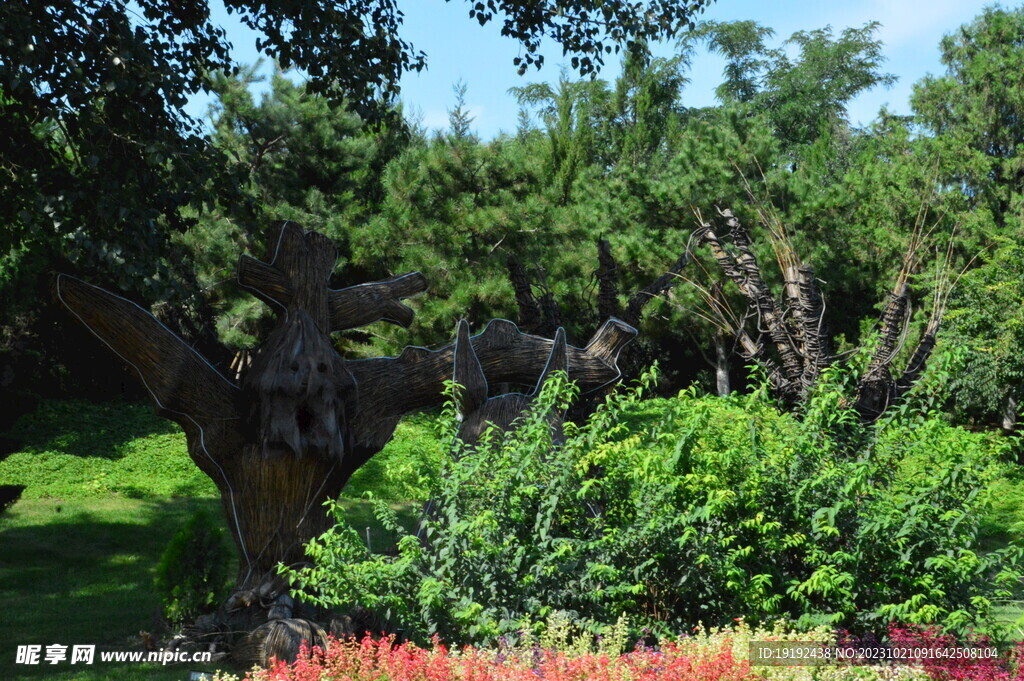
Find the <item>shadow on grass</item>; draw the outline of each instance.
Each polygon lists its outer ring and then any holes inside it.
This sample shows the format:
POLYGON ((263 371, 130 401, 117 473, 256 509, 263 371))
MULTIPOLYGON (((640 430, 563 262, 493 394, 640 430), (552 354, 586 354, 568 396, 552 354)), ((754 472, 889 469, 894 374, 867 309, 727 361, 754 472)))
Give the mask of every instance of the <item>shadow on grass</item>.
POLYGON ((14 427, 22 448, 0 461, 0 478, 26 487, 23 499, 101 497, 115 494, 139 499, 181 496, 209 497, 216 495, 216 486, 190 461, 185 437, 177 425, 159 418, 146 405, 117 402, 95 404, 79 401, 44 401, 35 412, 22 418, 14 427))
MULTIPOLYGON (((169 541, 196 511, 205 510, 226 530, 221 504, 218 498, 151 498, 102 497, 69 500, 33 499, 17 501, 0 520, 0 602, 4 605, 0 623, 0 680, 24 679, 186 679, 190 670, 210 671, 210 665, 175 664, 164 667, 99 662, 99 651, 142 650, 142 631, 159 636, 162 628, 159 599, 152 586, 156 568, 169 541), (97 645, 97 662, 87 667, 65 663, 32 665, 15 665, 17 645, 54 645, 97 645)), ((381 552, 393 549, 395 538, 375 520, 369 501, 345 500, 341 503, 349 521, 364 536, 368 527, 373 550, 381 552)), ((418 504, 392 504, 405 526, 414 527, 418 504)))
POLYGON ((213 498, 152 500, 111 498, 62 502, 51 500, 23 500, 14 505, 0 521, 0 602, 4 603, 4 616, 0 620, 0 679, 40 678, 187 678, 187 669, 178 664, 166 668, 99 662, 87 667, 66 662, 32 666, 15 664, 17 645, 95 645, 98 650, 142 650, 140 632, 160 633, 159 601, 152 584, 156 566, 167 543, 195 511, 205 508, 214 518, 221 518, 219 500, 213 498))
MULTIPOLYGON (((198 476, 182 481, 167 492, 167 496, 174 498, 184 497, 199 498, 208 496, 212 486, 208 478, 198 476)), ((146 486, 127 484, 122 483, 117 485, 115 489, 117 494, 133 499, 146 500, 152 500, 153 492, 151 488, 146 486)))
POLYGON ((50 452, 85 457, 117 459, 125 455, 125 445, 143 436, 180 433, 180 428, 172 422, 159 418, 148 405, 116 401, 99 403, 76 400, 48 400, 42 402, 36 410, 18 420, 9 432, 20 444, 20 450, 28 452, 50 452))
POLYGON ((21 496, 25 489, 25 485, 0 485, 0 516, 9 507, 15 503, 21 496))

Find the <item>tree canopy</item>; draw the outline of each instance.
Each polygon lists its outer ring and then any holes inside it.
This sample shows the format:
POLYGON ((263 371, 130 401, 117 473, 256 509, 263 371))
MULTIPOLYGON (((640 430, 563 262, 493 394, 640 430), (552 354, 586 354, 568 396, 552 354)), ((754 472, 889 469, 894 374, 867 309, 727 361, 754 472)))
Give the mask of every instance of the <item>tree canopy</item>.
MULTIPOLYGON (((173 295, 169 283, 183 278, 169 255, 168 235, 193 224, 189 207, 210 208, 214 196, 228 193, 238 180, 223 171, 226 162, 183 108, 190 94, 215 87, 211 74, 233 70, 226 31, 212 20, 209 2, 70 0, 50 4, 16 0, 0 7, 0 156, 5 200, 0 212, 5 228, 0 244, 10 263, 5 269, 13 282, 38 286, 38 274, 47 262, 62 258, 71 269, 100 271, 103 279, 121 289, 151 299, 173 295)), ((396 0, 347 0, 343 2, 275 3, 229 0, 224 6, 264 36, 257 47, 285 68, 298 67, 309 77, 307 89, 355 111, 366 121, 391 116, 401 74, 424 68, 427 59, 401 36, 402 13, 396 0)), ((469 15, 480 23, 501 22, 501 33, 523 44, 522 66, 543 64, 540 41, 547 35, 572 56, 581 74, 599 69, 605 56, 637 40, 670 37, 689 26, 708 1, 600 2, 593 0, 548 0, 542 3, 507 0, 469 3, 469 15)))
MULTIPOLYGON (((571 342, 587 338, 609 311, 625 312, 636 294, 666 275, 673 280, 644 307, 636 362, 660 359, 669 389, 695 381, 722 391, 744 386, 746 370, 737 339, 713 310, 743 318, 749 305, 692 235, 719 208, 729 208, 752 233, 752 246, 772 295, 781 298, 785 284, 770 235, 782 229, 798 262, 813 265, 826 306, 824 317, 838 357, 875 342, 880 317, 913 243, 916 263, 907 273, 908 321, 896 347, 902 367, 926 329, 935 290, 956 279, 937 346, 974 352, 954 387, 953 418, 998 425, 1017 396, 1016 292, 1007 278, 1019 259, 1010 245, 1020 239, 1019 109, 1024 12, 992 8, 942 41, 946 73, 916 83, 910 117, 883 111, 864 129, 851 125, 846 109, 859 92, 890 84, 876 25, 799 32, 787 38, 751 21, 688 23, 705 4, 650 3, 643 23, 636 3, 470 3, 474 18, 524 42, 524 64, 540 64, 539 30, 579 54, 575 69, 512 91, 521 108, 519 130, 487 141, 474 134, 463 85, 455 89, 449 130, 427 131, 402 118, 388 94, 398 70, 418 68, 419 53, 402 41, 399 7, 383 0, 334 4, 324 19, 337 31, 369 31, 376 11, 398 42, 370 41, 350 49, 391 53, 343 81, 334 77, 345 42, 315 41, 311 15, 266 31, 266 52, 279 60, 265 95, 252 95, 253 70, 229 64, 222 31, 211 23, 205 4, 177 5, 166 14, 150 3, 7 3, 0 11, 7 40, 0 48, 1 151, 5 170, 0 289, 8 348, 58 323, 39 304, 49 268, 78 272, 143 304, 194 341, 216 341, 232 353, 249 348, 271 319, 265 305, 242 294, 232 281, 234 253, 255 248, 270 223, 291 219, 339 242, 342 267, 331 282, 336 288, 418 269, 431 281, 431 294, 415 301, 418 322, 409 330, 371 327, 344 332, 337 342, 354 355, 389 354, 408 343, 433 344, 449 335, 457 319, 509 318, 541 330, 564 326, 571 342), (701 43, 726 57, 715 106, 693 107, 687 90, 690 58, 701 43), (183 94, 204 87, 216 96, 209 130, 182 114, 183 94), (589 77, 618 45, 623 68, 614 80, 589 77), (651 50, 649 39, 677 36, 674 51, 651 50), (298 86, 282 74, 287 66, 302 68, 310 80, 298 86), (694 260, 676 267, 689 248, 694 260)), ((228 3, 256 27, 295 9, 228 3)))

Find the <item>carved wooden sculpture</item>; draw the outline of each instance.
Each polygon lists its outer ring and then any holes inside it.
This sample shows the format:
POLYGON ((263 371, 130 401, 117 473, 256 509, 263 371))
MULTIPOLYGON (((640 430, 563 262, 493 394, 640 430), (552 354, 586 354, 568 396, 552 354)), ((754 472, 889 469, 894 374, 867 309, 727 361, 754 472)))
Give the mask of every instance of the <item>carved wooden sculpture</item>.
MULTIPOLYGON (((466 443, 474 444, 491 424, 502 430, 507 429, 517 417, 527 410, 549 376, 556 371, 568 371, 568 357, 564 329, 560 328, 556 332, 550 354, 533 391, 529 394, 519 393, 508 393, 488 398, 488 382, 484 371, 474 351, 466 321, 462 319, 458 326, 454 354, 454 380, 461 388, 459 395, 459 406, 463 418, 458 435, 466 443)), ((552 425, 555 431, 554 436, 557 441, 560 437, 563 415, 557 415, 552 425)))
MULTIPOLYGON (((229 379, 143 309, 121 297, 65 275, 57 276, 56 298, 114 352, 137 370, 160 415, 177 422, 185 430, 191 459, 216 483, 240 558, 236 597, 236 604, 258 601, 254 594, 269 583, 279 562, 290 564, 304 560, 303 544, 328 528, 330 521, 321 504, 338 495, 353 473, 386 445, 402 414, 441 403, 444 383, 451 375, 456 347, 450 345, 435 351, 409 346, 399 356, 347 361, 334 351, 329 334, 382 320, 408 327, 414 312, 400 301, 426 289, 426 280, 418 273, 337 290, 327 288, 336 261, 336 250, 330 239, 287 222, 273 236, 276 246, 270 263, 242 255, 238 267, 239 283, 278 312, 277 322, 241 383, 229 379)), ((608 320, 584 349, 521 333, 512 322, 493 320, 480 335, 462 340, 461 348, 474 354, 478 366, 495 382, 534 383, 548 364, 554 347, 582 391, 594 390, 618 379, 617 354, 636 334, 635 329, 616 319, 608 320)))
MULTIPOLYGON (((460 320, 456 332, 453 380, 459 386, 458 403, 462 420, 458 433, 459 440, 469 445, 475 445, 486 430, 492 425, 501 431, 507 430, 531 405, 547 380, 555 371, 568 371, 568 355, 564 328, 558 328, 545 366, 533 389, 529 394, 514 392, 488 397, 489 388, 487 377, 474 350, 467 321, 460 320)), ((551 415, 552 442, 562 443, 565 413, 551 415)), ((432 499, 423 504, 422 519, 433 517, 436 501, 432 499)), ((424 526, 422 521, 416 535, 422 539, 424 526)))
MULTIPOLYGON (((711 223, 702 224, 696 234, 709 248, 727 278, 734 282, 749 304, 749 316, 757 320, 755 338, 748 333, 743 320, 730 319, 720 306, 711 310, 736 339, 740 353, 745 359, 754 361, 766 371, 774 391, 785 402, 792 404, 801 401, 818 379, 821 371, 835 361, 824 319, 825 303, 810 265, 800 262, 782 234, 774 234, 779 265, 785 277, 782 301, 774 297, 761 275, 761 270, 753 251, 750 233, 728 208, 718 212, 727 229, 731 244, 722 238, 711 223)), ((894 376, 894 362, 909 320, 908 278, 920 247, 916 231, 880 322, 880 341, 873 353, 867 370, 858 382, 853 406, 864 421, 873 421, 910 389, 920 376, 934 348, 948 292, 946 283, 939 287, 927 326, 907 367, 894 376)))

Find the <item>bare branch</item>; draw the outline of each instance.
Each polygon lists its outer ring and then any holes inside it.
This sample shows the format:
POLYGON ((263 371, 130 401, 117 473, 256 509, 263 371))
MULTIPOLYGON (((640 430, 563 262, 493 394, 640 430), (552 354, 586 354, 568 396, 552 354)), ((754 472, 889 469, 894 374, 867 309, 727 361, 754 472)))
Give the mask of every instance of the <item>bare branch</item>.
POLYGON ((426 290, 428 282, 420 272, 413 272, 391 279, 362 284, 328 292, 328 302, 330 318, 330 331, 338 331, 362 327, 377 321, 387 321, 408 328, 414 319, 414 311, 402 303, 402 299, 410 297, 426 290))
POLYGON ((719 210, 729 229, 737 253, 731 255, 709 224, 702 225, 701 237, 708 244, 727 277, 732 280, 757 312, 779 354, 788 392, 797 391, 803 371, 803 364, 793 341, 793 336, 782 313, 761 276, 760 269, 752 250, 749 234, 729 209, 719 210))

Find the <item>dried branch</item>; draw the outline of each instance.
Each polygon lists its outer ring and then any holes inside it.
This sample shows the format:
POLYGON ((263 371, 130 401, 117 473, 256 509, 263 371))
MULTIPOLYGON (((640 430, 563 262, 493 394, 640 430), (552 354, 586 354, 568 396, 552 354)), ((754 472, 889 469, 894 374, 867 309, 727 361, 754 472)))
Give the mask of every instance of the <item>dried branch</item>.
POLYGON ((776 349, 782 362, 781 370, 785 380, 780 387, 786 397, 793 399, 798 395, 804 365, 794 343, 794 333, 761 276, 760 269, 752 249, 749 233, 728 208, 718 212, 725 220, 733 240, 734 251, 728 251, 709 223, 703 224, 699 232, 726 276, 734 282, 756 311, 759 319, 766 326, 763 331, 759 326, 759 333, 767 333, 776 349))
POLYGON ((54 282, 54 296, 65 308, 116 354, 136 370, 160 414, 183 425, 192 419, 202 422, 239 418, 239 388, 180 338, 141 307, 124 298, 70 276, 59 274, 54 282))

